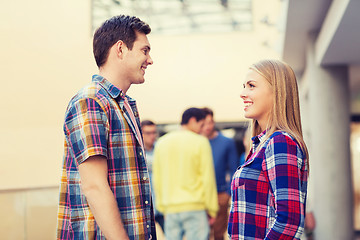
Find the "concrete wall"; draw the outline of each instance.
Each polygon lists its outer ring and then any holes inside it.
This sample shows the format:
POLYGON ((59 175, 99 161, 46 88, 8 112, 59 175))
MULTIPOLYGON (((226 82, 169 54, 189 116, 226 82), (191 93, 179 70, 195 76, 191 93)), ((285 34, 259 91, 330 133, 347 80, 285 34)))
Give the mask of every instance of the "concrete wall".
POLYGON ((8 240, 17 240, 21 239, 34 240, 50 240, 56 238, 56 220, 58 196, 58 186, 52 187, 32 189, 23 189, 8 191, 0 191, 0 213, 1 217, 0 226, 1 239, 8 240))
POLYGON ((314 40, 313 35, 309 39, 307 53, 306 68, 301 81, 301 94, 302 98, 301 107, 304 124, 304 136, 309 148, 310 168, 309 188, 310 190, 309 198, 313 204, 312 210, 316 220, 315 239, 353 239, 354 233, 354 224, 353 217, 354 211, 352 175, 350 155, 350 99, 348 66, 338 66, 324 67, 320 66, 314 61, 315 51, 313 46, 314 40))
POLYGON ((0 106, 1 111, 0 124, 0 225, 1 240, 18 240, 22 239, 35 240, 44 240, 55 239, 58 189, 63 148, 63 140, 62 125, 64 113, 67 103, 76 90, 86 83, 96 69, 92 56, 91 48, 90 11, 90 1, 73 1, 37 0, 31 1, 22 0, 18 1, 1 1, 0 14, 0 53, 1 83, 0 92, 2 99, 0 106))
POLYGON ((91 33, 89 25, 90 1, 70 1, 40 0, 28 1, 23 0, 19 1, 2 1, 0 9, 0 23, 1 41, 0 50, 1 82, 0 93, 2 97, 0 104, 1 113, 0 124, 0 189, 24 188, 54 185, 58 184, 63 147, 62 121, 67 103, 76 90, 86 83, 96 69, 92 60, 91 43, 91 33))
POLYGON ((354 192, 354 224, 355 230, 360 231, 360 123, 356 122, 351 124, 351 136, 350 141, 351 145, 352 173, 352 177, 354 192))

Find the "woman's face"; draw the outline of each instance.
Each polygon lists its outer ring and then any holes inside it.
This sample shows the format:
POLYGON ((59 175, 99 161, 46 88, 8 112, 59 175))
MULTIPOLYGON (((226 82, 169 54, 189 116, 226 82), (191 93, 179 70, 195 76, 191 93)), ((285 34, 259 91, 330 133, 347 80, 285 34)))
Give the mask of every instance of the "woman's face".
POLYGON ((244 106, 245 117, 248 118, 257 120, 262 130, 265 130, 269 117, 270 112, 273 106, 273 90, 271 84, 262 76, 254 70, 249 70, 245 78, 243 86, 243 90, 240 95, 244 102, 245 108, 244 106))

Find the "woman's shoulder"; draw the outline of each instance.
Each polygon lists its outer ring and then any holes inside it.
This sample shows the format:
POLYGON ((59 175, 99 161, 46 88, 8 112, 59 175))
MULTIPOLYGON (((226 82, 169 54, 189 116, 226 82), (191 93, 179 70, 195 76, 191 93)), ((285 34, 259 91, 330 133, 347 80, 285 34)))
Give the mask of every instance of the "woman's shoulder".
POLYGON ((288 146, 290 145, 296 147, 300 147, 299 143, 298 143, 292 135, 286 131, 282 130, 278 130, 271 134, 267 140, 267 149, 268 147, 281 146, 288 146))
POLYGON ((276 140, 284 140, 294 142, 296 142, 295 138, 289 133, 286 131, 282 130, 278 130, 276 131, 270 135, 269 139, 276 140))

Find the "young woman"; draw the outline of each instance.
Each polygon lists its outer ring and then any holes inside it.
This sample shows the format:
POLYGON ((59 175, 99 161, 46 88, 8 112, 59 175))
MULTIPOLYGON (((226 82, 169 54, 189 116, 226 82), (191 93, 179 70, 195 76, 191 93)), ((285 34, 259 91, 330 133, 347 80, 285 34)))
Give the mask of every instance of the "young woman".
POLYGON ((244 163, 234 174, 231 186, 232 201, 229 219, 228 231, 230 239, 299 239, 304 229, 305 207, 307 189, 308 167, 308 152, 302 136, 299 105, 298 89, 295 75, 292 69, 286 63, 276 60, 263 60, 251 66, 243 84, 244 88, 241 95, 245 105, 245 117, 252 119, 252 148, 244 163))

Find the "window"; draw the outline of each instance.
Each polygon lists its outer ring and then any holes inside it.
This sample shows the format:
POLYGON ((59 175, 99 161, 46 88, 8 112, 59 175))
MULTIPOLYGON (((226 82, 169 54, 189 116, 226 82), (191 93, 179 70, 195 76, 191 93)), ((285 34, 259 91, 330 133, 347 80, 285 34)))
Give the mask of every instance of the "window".
POLYGON ((247 31, 252 30, 252 0, 92 0, 92 27, 93 31, 104 21, 112 16, 121 14, 130 15, 135 15, 150 25, 152 29, 152 34, 178 34, 201 33, 218 33, 236 31, 247 31))

